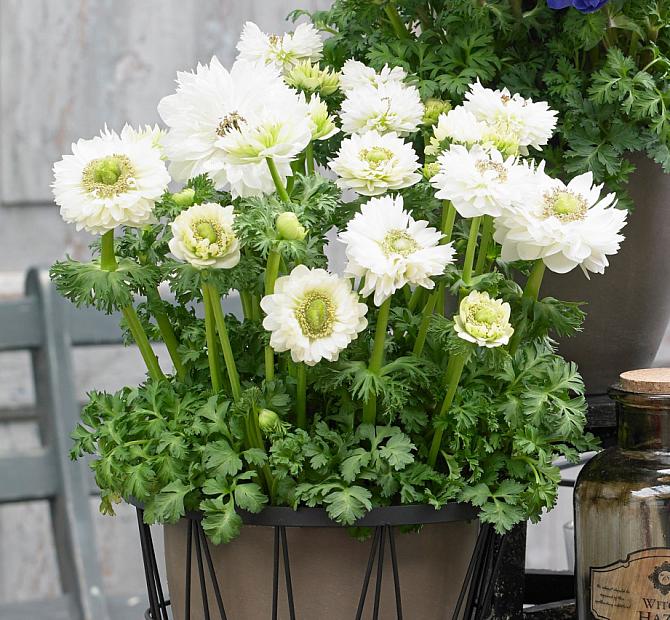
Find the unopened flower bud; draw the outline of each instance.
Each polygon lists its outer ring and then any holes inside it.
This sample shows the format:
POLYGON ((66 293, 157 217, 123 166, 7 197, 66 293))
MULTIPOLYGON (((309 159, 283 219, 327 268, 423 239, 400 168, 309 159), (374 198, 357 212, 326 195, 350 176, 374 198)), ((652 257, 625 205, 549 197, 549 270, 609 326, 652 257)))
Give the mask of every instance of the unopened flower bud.
POLYGON ((262 409, 259 411, 258 418, 259 426, 262 432, 266 434, 279 430, 281 427, 280 419, 277 413, 268 409, 262 409))
POLYGON ((423 174, 426 179, 429 180, 434 176, 440 172, 440 166, 438 162, 431 162, 429 163, 425 163, 423 169, 423 174))
POLYGON ((449 112, 452 108, 451 103, 450 102, 435 98, 430 98, 425 103, 425 109, 423 119, 423 124, 429 126, 436 125, 441 114, 449 112))
POLYGON ((177 193, 173 194, 172 198, 177 205, 183 207, 188 207, 193 205, 195 194, 195 190, 192 188, 185 188, 177 193))
POLYGON ((281 239, 291 241, 304 239, 306 235, 306 230, 300 223, 295 213, 288 211, 278 215, 276 219, 276 229, 278 234, 281 239))

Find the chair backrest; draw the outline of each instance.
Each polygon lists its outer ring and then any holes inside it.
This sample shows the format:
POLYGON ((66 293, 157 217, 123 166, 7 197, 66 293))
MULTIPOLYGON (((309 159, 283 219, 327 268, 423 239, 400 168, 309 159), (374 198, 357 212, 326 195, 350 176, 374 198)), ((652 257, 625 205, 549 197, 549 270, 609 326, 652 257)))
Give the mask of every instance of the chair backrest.
POLYGON ((68 455, 71 444, 70 435, 79 417, 73 373, 72 345, 114 344, 122 342, 117 316, 109 317, 93 311, 76 310, 57 295, 46 271, 30 270, 26 282, 26 296, 18 300, 0 303, 0 351, 29 350, 31 354, 36 400, 37 422, 42 444, 40 448, 0 457, 0 504, 14 502, 44 499, 49 501, 61 583, 64 594, 72 599, 77 614, 81 620, 110 620, 103 594, 102 579, 96 550, 95 535, 89 501, 90 477, 86 467, 70 461, 68 455))

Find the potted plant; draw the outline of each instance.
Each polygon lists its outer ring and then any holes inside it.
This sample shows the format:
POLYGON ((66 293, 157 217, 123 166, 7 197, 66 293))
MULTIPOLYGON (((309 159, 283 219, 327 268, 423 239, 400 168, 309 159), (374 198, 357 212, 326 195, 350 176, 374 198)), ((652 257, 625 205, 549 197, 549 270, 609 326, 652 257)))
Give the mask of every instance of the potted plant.
MULTIPOLYGON (((74 433, 73 458, 90 454, 105 514, 123 499, 141 503, 146 523, 165 523, 170 575, 185 574, 176 529, 185 515, 196 513, 226 570, 227 596, 243 609, 247 601, 267 598, 259 580, 234 576, 261 574, 273 556, 267 533, 243 524, 242 516, 286 506, 301 515, 313 508, 330 524, 344 526, 335 534, 312 530, 328 558, 314 557, 315 539, 299 532, 292 547, 304 594, 328 618, 336 618, 350 589, 345 579, 361 547, 343 528, 362 524, 369 511, 395 512, 407 506, 430 506, 439 511, 455 502, 473 505, 480 520, 502 533, 554 506, 560 475, 552 460, 561 455, 573 460, 596 444, 585 428, 584 388, 576 367, 556 353, 554 339, 577 332, 584 316, 576 304, 539 296, 544 270, 602 272, 620 244, 626 215, 588 172, 565 182, 548 174, 541 156, 555 129, 558 114, 546 103, 472 82, 460 107, 426 100, 400 65, 376 69, 350 58, 339 73, 321 65, 323 43, 314 26, 302 24, 292 34, 267 35, 248 22, 238 45, 240 56, 229 71, 214 58, 191 73, 179 73, 177 90, 157 106, 168 130, 124 128, 73 144, 73 152, 55 164, 54 194, 65 220, 98 236, 92 261, 58 261, 50 272, 59 291, 74 303, 122 313, 127 341, 136 343, 148 369, 146 381, 113 394, 93 392, 74 433), (327 270, 327 236, 334 229, 347 257, 343 274, 327 270), (310 562, 344 568, 325 587, 310 562), (226 313, 221 299, 237 295, 243 315, 226 313), (166 344, 171 360, 158 360, 151 342, 166 344), (180 191, 168 191, 169 180, 186 182, 180 191)), ((464 571, 475 528, 466 524, 403 534, 412 574, 433 577, 410 580, 419 591, 428 583, 442 594, 414 596, 411 618, 434 617, 436 610, 454 603, 429 550, 462 549, 450 561, 464 571)), ((457 592, 463 575, 448 573, 457 592)))
POLYGON ((606 277, 589 283, 576 272, 564 278, 548 278, 547 291, 560 298, 589 303, 584 333, 562 345, 562 353, 579 363, 589 393, 602 395, 622 370, 651 365, 670 317, 670 289, 655 285, 670 268, 670 257, 665 249, 670 238, 670 214, 665 207, 670 191, 667 173, 670 169, 668 93, 670 7, 663 1, 625 0, 378 0, 366 2, 335 1, 331 9, 311 14, 314 23, 331 35, 326 42, 324 56, 329 65, 339 69, 347 58, 356 58, 379 70, 385 65, 401 67, 413 75, 423 98, 433 97, 459 104, 475 79, 492 88, 506 88, 525 97, 545 100, 560 114, 556 132, 543 153, 548 171, 558 176, 592 171, 594 179, 619 195, 619 208, 635 209, 627 234, 629 240, 622 254, 614 259, 606 277), (643 253, 649 261, 635 260, 643 253))

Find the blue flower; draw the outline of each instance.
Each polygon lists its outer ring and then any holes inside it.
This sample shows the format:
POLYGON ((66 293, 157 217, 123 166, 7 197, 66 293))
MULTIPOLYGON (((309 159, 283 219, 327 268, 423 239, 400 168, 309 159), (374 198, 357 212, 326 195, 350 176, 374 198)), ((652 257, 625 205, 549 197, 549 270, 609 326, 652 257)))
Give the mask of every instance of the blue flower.
POLYGON ((608 0, 547 0, 548 6, 552 9, 563 9, 571 6, 583 13, 591 13, 596 11, 608 2, 608 0))

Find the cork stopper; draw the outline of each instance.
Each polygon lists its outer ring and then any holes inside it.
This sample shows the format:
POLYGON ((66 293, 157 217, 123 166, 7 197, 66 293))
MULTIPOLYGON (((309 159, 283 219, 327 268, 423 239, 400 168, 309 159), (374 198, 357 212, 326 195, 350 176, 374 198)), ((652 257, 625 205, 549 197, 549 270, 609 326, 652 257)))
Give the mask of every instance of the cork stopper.
POLYGON ((623 390, 631 393, 650 394, 670 394, 670 368, 651 368, 649 369, 643 369, 633 370, 625 372, 620 375, 620 385, 623 390))

